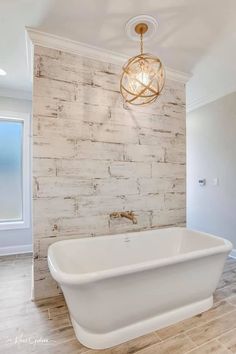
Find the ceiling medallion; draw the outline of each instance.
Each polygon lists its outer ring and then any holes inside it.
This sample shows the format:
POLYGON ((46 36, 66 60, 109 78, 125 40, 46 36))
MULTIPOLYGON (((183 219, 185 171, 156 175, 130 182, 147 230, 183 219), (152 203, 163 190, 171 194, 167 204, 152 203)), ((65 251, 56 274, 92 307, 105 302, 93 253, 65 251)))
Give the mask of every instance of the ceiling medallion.
POLYGON ((159 58, 151 54, 143 53, 143 42, 146 36, 147 39, 151 38, 155 33, 157 26, 155 19, 149 16, 137 16, 129 21, 126 26, 126 31, 130 38, 134 39, 134 32, 137 39, 140 35, 140 54, 129 59, 127 63, 123 67, 120 83, 120 91, 125 101, 126 102, 135 105, 142 105, 154 102, 160 94, 164 86, 165 80, 165 73, 164 68, 159 58))

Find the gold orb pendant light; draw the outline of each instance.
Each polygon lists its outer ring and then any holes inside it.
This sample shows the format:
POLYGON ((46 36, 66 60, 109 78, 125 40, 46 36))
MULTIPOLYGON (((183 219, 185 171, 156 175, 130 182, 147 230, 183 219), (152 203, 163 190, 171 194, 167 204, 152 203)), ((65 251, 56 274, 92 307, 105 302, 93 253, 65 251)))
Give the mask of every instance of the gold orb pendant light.
POLYGON ((136 56, 129 59, 127 63, 123 67, 123 71, 121 76, 120 85, 120 91, 125 101, 130 104, 137 105, 142 105, 151 103, 155 101, 160 94, 164 86, 165 80, 165 73, 163 65, 159 58, 151 54, 143 53, 143 38, 144 34, 148 31, 148 25, 145 23, 140 23, 135 26, 135 31, 140 37, 140 54, 136 56))

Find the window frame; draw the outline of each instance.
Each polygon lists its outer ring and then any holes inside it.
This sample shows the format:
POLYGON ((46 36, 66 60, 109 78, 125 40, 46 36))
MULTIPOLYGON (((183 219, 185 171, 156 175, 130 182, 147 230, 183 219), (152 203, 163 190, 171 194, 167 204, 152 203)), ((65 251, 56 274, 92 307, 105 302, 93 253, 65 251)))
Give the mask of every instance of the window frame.
POLYGON ((30 227, 30 204, 31 192, 30 169, 30 156, 31 158, 30 149, 30 114, 26 113, 6 112, 0 110, 0 120, 14 121, 23 122, 22 152, 22 219, 18 220, 6 221, 0 222, 0 231, 2 230, 21 229, 25 229, 30 227))

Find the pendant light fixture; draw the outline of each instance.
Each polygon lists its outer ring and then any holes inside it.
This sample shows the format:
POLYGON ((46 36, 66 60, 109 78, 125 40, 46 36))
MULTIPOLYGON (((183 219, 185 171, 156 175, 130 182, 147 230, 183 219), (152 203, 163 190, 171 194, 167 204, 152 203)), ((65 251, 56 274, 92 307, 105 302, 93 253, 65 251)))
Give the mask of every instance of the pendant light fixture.
POLYGON ((151 54, 143 53, 143 43, 145 34, 148 34, 149 26, 151 27, 151 34, 153 37, 154 30, 157 26, 156 20, 149 16, 145 16, 144 21, 136 23, 141 20, 143 16, 137 16, 129 21, 126 26, 126 31, 133 40, 135 35, 140 38, 140 54, 129 59, 127 63, 123 67, 120 83, 120 91, 125 101, 126 102, 135 105, 142 105, 154 102, 160 94, 164 86, 165 80, 165 75, 164 68, 159 58, 151 54))

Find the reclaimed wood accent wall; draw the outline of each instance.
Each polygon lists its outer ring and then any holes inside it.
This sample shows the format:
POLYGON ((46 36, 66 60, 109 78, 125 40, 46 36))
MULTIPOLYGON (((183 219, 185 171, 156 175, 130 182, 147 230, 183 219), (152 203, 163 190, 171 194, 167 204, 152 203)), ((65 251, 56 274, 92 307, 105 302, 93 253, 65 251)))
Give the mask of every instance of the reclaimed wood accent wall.
POLYGON ((47 263, 47 247, 54 242, 65 239, 135 231, 139 230, 184 224, 186 209, 186 181, 185 170, 186 164, 185 121, 185 86, 181 83, 167 80, 163 93, 154 104, 141 107, 125 106, 119 91, 120 67, 118 66, 43 47, 36 46, 34 56, 33 109, 33 223, 34 251, 34 288, 35 298, 49 297, 59 294, 60 290, 49 274, 47 263), (110 219, 109 215, 112 211, 133 210, 138 220, 136 226, 128 219, 110 219))

